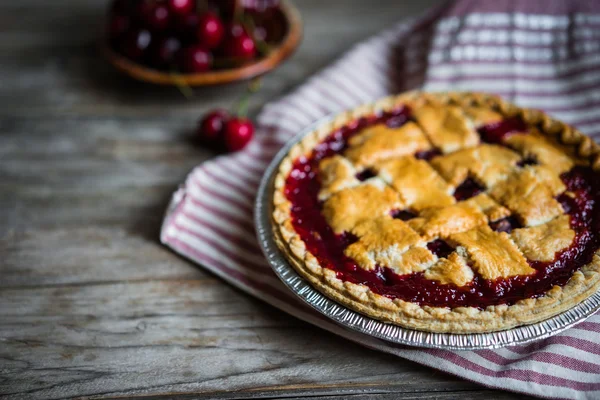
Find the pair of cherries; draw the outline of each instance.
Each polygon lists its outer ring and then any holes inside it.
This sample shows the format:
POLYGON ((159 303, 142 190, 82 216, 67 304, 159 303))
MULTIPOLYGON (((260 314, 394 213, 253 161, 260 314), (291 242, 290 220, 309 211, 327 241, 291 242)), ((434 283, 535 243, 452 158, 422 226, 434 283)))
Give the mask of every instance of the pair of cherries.
POLYGON ((232 116, 225 110, 219 109, 210 112, 203 117, 199 122, 198 131, 198 135, 204 143, 220 148, 223 148, 230 152, 238 151, 242 149, 249 143, 253 136, 254 132, 254 125, 250 120, 244 117, 232 116))
POLYGON ((235 108, 235 115, 231 115, 226 111, 221 109, 213 110, 208 113, 199 121, 197 132, 198 136, 204 143, 220 149, 224 149, 230 152, 238 151, 244 148, 251 140, 254 134, 254 124, 246 117, 251 97, 261 88, 261 80, 257 78, 253 80, 249 83, 246 91, 239 100, 235 108))

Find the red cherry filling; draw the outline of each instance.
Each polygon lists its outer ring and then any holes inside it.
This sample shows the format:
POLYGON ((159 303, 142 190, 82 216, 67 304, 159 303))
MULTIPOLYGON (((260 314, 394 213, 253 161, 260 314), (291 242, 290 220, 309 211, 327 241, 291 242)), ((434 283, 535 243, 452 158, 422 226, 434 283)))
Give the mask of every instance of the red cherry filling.
MULTIPOLYGON (((474 280, 462 288, 452 284, 444 284, 424 278, 423 272, 401 276, 385 266, 380 266, 370 271, 362 269, 351 259, 344 255, 344 249, 355 239, 347 234, 335 235, 323 217, 318 196, 320 185, 316 176, 320 159, 343 152, 349 138, 364 127, 385 122, 389 116, 382 115, 358 120, 334 132, 315 148, 310 156, 297 158, 283 190, 292 204, 291 213, 293 227, 306 244, 307 248, 319 261, 323 267, 333 270, 341 280, 365 285, 375 292, 393 299, 398 298, 423 305, 446 307, 470 306, 484 308, 490 305, 512 304, 519 300, 543 295, 555 285, 564 285, 578 268, 590 262, 594 253, 600 246, 600 180, 597 173, 586 167, 576 167, 561 177, 568 189, 575 193, 575 199, 565 195, 558 198, 571 219, 571 226, 576 233, 574 242, 570 247, 558 253, 552 262, 528 262, 537 272, 531 275, 488 281, 476 275, 474 280)), ((428 244, 430 250, 443 256, 449 254, 452 248, 445 243, 436 240, 428 244)), ((505 222, 498 222, 494 228, 501 231, 518 227, 510 218, 505 222)), ((471 196, 475 190, 469 190, 471 196)))
POLYGON ((526 157, 518 162, 517 165, 521 167, 523 167, 529 165, 536 165, 538 164, 537 160, 531 157, 526 157))
POLYGON ((448 243, 441 239, 437 239, 427 244, 427 248, 438 257, 448 257, 455 249, 448 244, 448 243))
POLYGON ((356 178, 361 181, 364 181, 368 179, 372 178, 376 176, 376 174, 372 169, 368 168, 356 174, 356 178))
POLYGON ((434 150, 420 151, 415 154, 415 158, 425 160, 427 161, 432 159, 437 156, 443 154, 437 149, 432 149, 434 150))
POLYGON ((496 123, 486 125, 478 129, 478 131, 483 141, 489 143, 502 143, 503 140, 513 134, 520 132, 527 132, 527 126, 521 118, 513 117, 515 118, 506 119, 496 123))
POLYGON ((515 229, 521 228, 522 226, 516 217, 510 215, 509 217, 501 219, 497 221, 491 222, 489 224, 490 228, 498 232, 504 232, 509 233, 515 229))
POLYGON ((460 185, 456 189, 454 193, 454 197, 459 201, 466 200, 477 195, 486 189, 480 185, 472 178, 468 178, 460 185))
POLYGON ((406 108, 401 108, 388 114, 388 117, 385 123, 388 127, 392 128, 396 128, 400 127, 406 123, 409 118, 409 114, 408 116, 409 110, 406 108))
POLYGON ((379 116, 379 120, 384 123, 391 128, 396 128, 400 127, 406 123, 410 119, 411 115, 411 110, 407 107, 399 107, 388 111, 384 112, 379 116))
POLYGON ((407 210, 394 210, 389 214, 395 219, 399 219, 405 221, 407 221, 416 217, 417 215, 407 210))

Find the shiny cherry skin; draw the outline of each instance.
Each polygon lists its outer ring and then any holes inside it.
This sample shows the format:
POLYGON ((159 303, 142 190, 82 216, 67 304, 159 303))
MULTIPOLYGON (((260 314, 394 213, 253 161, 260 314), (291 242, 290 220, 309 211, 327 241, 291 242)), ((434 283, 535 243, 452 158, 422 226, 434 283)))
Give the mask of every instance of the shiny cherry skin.
POLYGON ((210 52, 206 47, 199 45, 191 45, 180 50, 178 54, 178 59, 180 68, 183 72, 190 73, 196 73, 208 71, 212 64, 212 56, 210 52))
POLYGON ((211 12, 206 12, 199 17, 197 34, 198 42, 210 49, 214 49, 219 46, 224 37, 225 29, 221 19, 215 14, 211 12))
POLYGON ((181 15, 179 16, 187 15, 191 13, 195 10, 195 0, 168 0, 167 3, 169 9, 173 15, 181 15))
POLYGON ((248 118, 234 117, 229 120, 225 125, 223 135, 224 133, 224 141, 226 149, 231 152, 239 151, 245 147, 251 140, 254 134, 254 125, 248 118))
POLYGON ((126 33, 121 42, 119 48, 120 52, 128 58, 135 61, 140 60, 144 57, 152 41, 152 35, 147 29, 136 29, 126 33))
POLYGON ((175 37, 168 37, 164 38, 160 38, 157 42, 153 44, 150 53, 150 61, 152 65, 158 68, 164 69, 170 66, 174 61, 177 53, 181 47, 181 43, 179 39, 175 37))
POLYGON ((254 58, 256 55, 256 46, 254 41, 244 30, 237 36, 229 35, 225 40, 222 46, 223 54, 224 56, 237 59, 248 60, 254 58))
POLYGON ((223 130, 225 125, 230 117, 227 111, 221 109, 217 109, 208 113, 199 121, 198 128, 198 135, 204 142, 208 143, 217 144, 222 138, 223 130))
POLYGON ((161 32, 166 30, 170 24, 170 11, 166 4, 146 1, 139 2, 137 9, 137 15, 143 25, 155 32, 161 32))

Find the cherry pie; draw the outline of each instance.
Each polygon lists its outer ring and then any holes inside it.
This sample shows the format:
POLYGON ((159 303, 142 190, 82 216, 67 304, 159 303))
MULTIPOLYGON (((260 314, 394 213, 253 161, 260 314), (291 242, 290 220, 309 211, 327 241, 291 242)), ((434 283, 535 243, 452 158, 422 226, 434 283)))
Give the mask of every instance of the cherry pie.
POLYGON ((494 96, 475 93, 434 93, 410 92, 347 112, 307 135, 284 157, 275 180, 273 222, 276 241, 294 268, 318 290, 347 307, 377 319, 421 331, 468 333, 496 331, 543 320, 568 309, 590 296, 600 287, 600 147, 589 138, 536 110, 521 109, 494 96))

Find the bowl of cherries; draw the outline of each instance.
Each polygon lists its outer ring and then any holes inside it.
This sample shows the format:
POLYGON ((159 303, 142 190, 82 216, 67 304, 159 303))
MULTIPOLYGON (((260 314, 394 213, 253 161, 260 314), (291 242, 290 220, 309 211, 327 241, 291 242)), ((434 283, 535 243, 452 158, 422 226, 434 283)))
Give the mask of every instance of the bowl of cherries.
POLYGON ((302 25, 299 13, 289 0, 113 0, 110 5, 106 36, 102 46, 105 54, 110 63, 123 72, 136 79, 156 84, 196 86, 222 84, 256 77, 273 69, 291 55, 300 43, 302 32, 302 25))

